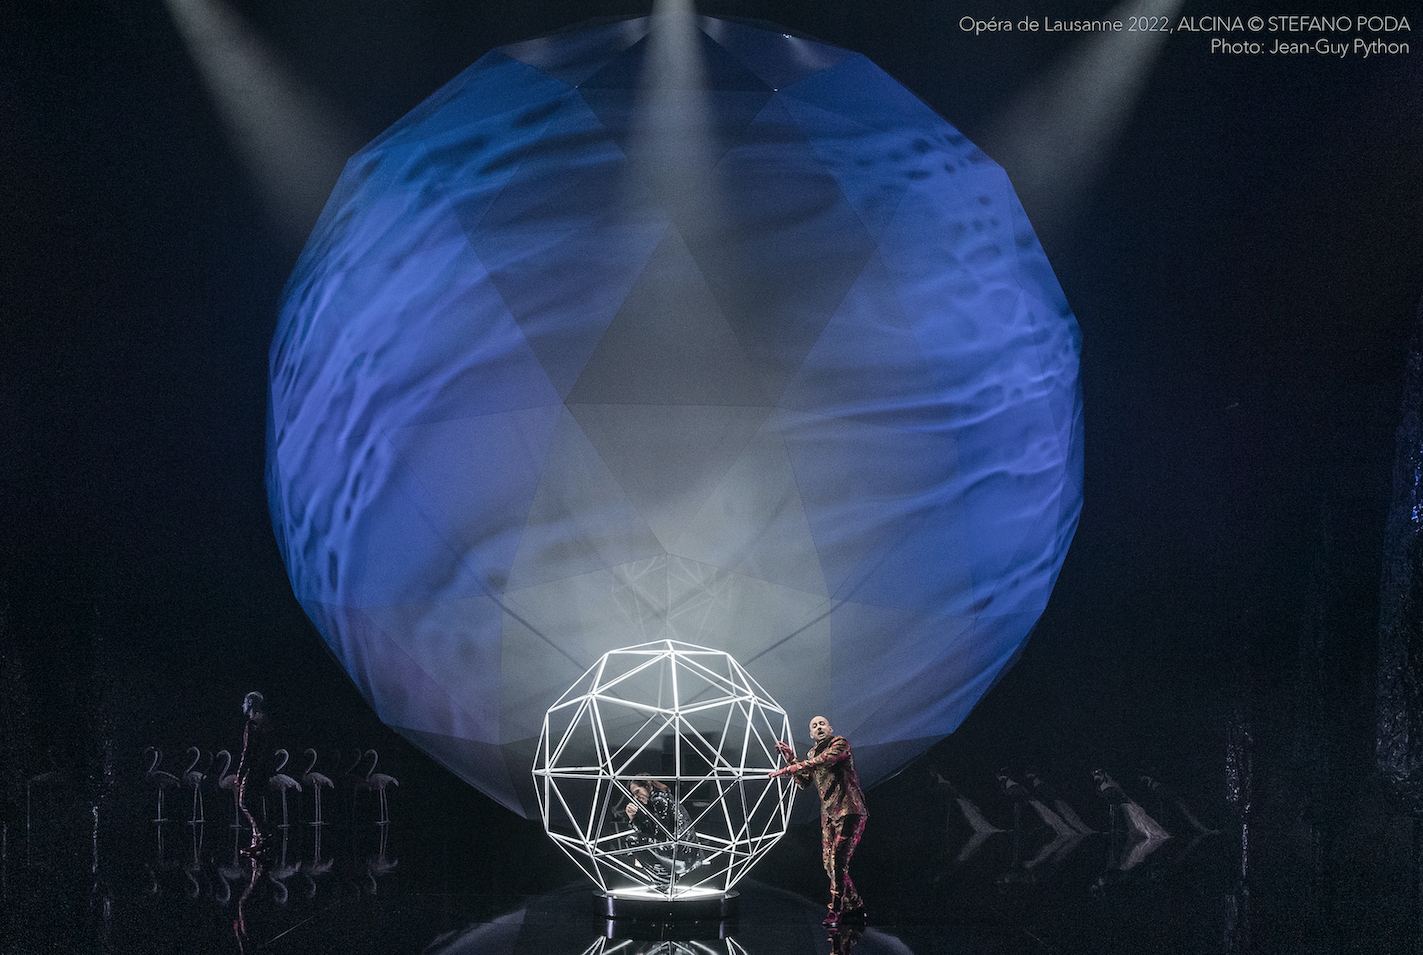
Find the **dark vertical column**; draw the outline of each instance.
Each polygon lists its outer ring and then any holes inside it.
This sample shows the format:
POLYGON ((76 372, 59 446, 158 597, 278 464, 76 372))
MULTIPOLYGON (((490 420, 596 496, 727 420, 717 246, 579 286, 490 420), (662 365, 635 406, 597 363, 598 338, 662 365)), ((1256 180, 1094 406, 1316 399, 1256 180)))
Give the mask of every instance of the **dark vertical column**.
POLYGON ((12 845, 18 846, 19 839, 28 837, 25 814, 26 796, 24 768, 32 757, 34 743, 28 703, 26 660, 22 657, 15 635, 9 605, 0 603, 0 825, 3 829, 3 838, 0 842, 0 902, 0 925, 4 924, 3 915, 11 909, 9 872, 12 845))
POLYGON ((112 889, 117 794, 116 733, 114 708, 116 701, 113 683, 119 670, 108 628, 112 624, 102 617, 99 604, 96 600, 92 613, 91 657, 92 663, 86 697, 88 702, 88 749, 86 761, 90 817, 90 874, 89 907, 99 951, 107 953, 115 950, 113 935, 114 893, 112 889))
POLYGON ((1226 899, 1223 951, 1228 954, 1250 952, 1251 837, 1254 744, 1252 724, 1252 679, 1250 669, 1251 648, 1247 642, 1237 650, 1234 684, 1235 699, 1227 732, 1226 767, 1227 799, 1234 809, 1239 828, 1240 848, 1239 866, 1233 891, 1226 899))
MULTIPOLYGON (((1392 498, 1385 531, 1380 602, 1376 759, 1394 811, 1412 816, 1416 832, 1423 813, 1423 565, 1423 430, 1423 305, 1420 305, 1405 375, 1401 420, 1397 430, 1392 498)), ((1419 874, 1423 869, 1423 844, 1415 834, 1414 896, 1417 918, 1415 950, 1423 946, 1423 905, 1418 905, 1419 874)))
POLYGON ((8 920, 5 914, 11 910, 9 870, 10 864, 10 838, 18 804, 21 727, 24 697, 20 666, 8 624, 9 609, 7 604, 0 603, 0 930, 8 920))
POLYGON ((1344 572, 1336 548, 1332 515, 1342 506, 1337 501, 1326 500, 1321 507, 1314 556, 1303 592, 1304 613, 1298 635, 1291 735, 1291 774, 1299 787, 1301 836, 1306 839, 1304 867, 1295 886, 1299 912, 1308 922, 1309 951, 1329 951, 1338 940, 1340 918, 1337 910, 1338 840, 1348 825, 1348 810, 1359 798, 1357 781, 1368 772, 1358 761, 1367 758, 1367 736, 1359 737, 1357 722, 1357 674, 1362 675, 1359 651, 1347 620, 1342 619, 1340 582, 1344 572))

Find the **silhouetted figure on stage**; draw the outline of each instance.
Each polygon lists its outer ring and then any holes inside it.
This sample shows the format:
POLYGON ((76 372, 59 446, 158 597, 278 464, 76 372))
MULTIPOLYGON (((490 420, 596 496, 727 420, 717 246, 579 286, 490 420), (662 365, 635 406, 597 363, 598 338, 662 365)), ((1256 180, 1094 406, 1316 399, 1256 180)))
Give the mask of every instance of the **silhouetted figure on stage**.
POLYGON ((825 924, 864 919, 864 905, 848 873, 850 859, 862 836, 867 817, 865 802, 853 761, 850 745, 844 737, 836 736, 826 717, 817 716, 810 723, 810 733, 815 742, 805 760, 796 761, 793 749, 786 743, 778 741, 775 747, 789 764, 772 772, 771 777, 789 775, 802 789, 812 782, 821 799, 822 845, 823 862, 831 884, 831 898, 825 924))
POLYGON ((262 824, 252 810, 252 800, 260 800, 270 777, 269 764, 272 755, 271 738, 271 724, 263 706, 265 698, 259 693, 254 691, 247 694, 243 702, 243 711, 246 718, 243 731, 243 742, 236 775, 236 795, 238 807, 250 826, 252 834, 249 846, 243 850, 244 855, 255 858, 265 853, 268 848, 268 840, 262 824))

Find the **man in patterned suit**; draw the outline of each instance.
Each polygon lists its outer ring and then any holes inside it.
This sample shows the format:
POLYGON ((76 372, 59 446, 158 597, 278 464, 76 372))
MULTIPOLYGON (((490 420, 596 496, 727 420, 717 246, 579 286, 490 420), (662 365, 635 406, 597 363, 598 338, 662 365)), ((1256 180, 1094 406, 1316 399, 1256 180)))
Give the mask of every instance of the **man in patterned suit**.
POLYGON ((788 764, 774 771, 771 776, 790 775, 796 784, 803 788, 812 782, 821 799, 822 844, 823 862, 831 884, 831 897, 826 924, 864 919, 864 905, 848 873, 849 861, 862 835, 867 817, 863 793, 854 766, 850 745, 844 737, 837 736, 826 718, 818 715, 810 723, 810 733, 815 743, 805 759, 797 762, 794 752, 788 744, 778 741, 776 747, 788 764))

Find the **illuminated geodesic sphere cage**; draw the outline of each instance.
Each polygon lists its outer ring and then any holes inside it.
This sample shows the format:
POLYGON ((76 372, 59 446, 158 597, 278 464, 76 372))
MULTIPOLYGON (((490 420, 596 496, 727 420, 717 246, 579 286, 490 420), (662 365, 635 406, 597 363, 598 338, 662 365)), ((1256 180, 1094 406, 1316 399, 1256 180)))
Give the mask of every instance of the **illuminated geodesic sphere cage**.
POLYGON ((609 895, 676 900, 726 894, 786 831, 796 788, 787 779, 768 776, 779 764, 774 742, 791 738, 787 714, 729 654, 672 640, 662 640, 605 653, 547 712, 532 773, 543 820, 548 835, 609 895))

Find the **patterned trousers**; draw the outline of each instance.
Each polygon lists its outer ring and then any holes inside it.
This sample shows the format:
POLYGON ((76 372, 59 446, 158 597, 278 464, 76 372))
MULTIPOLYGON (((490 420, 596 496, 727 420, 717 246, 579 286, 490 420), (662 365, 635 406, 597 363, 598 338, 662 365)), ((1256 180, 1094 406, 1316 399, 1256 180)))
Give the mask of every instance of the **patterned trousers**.
POLYGON ((822 847, 824 867, 830 879, 831 887, 830 908, 836 912, 855 910, 863 907, 863 903, 855 888, 848 871, 850 859, 862 836, 867 817, 859 815, 847 815, 836 821, 822 816, 822 847))

